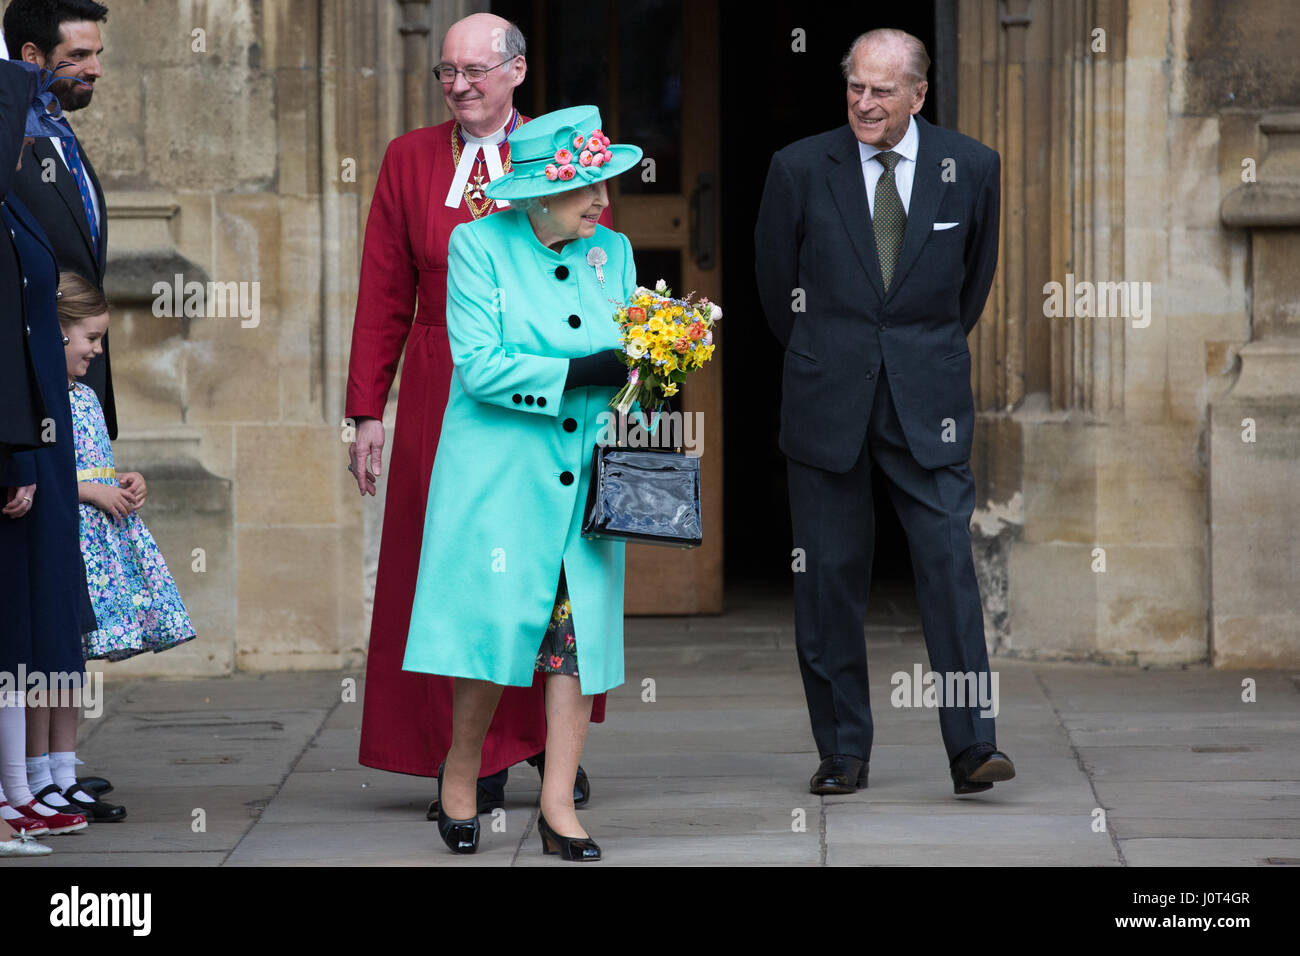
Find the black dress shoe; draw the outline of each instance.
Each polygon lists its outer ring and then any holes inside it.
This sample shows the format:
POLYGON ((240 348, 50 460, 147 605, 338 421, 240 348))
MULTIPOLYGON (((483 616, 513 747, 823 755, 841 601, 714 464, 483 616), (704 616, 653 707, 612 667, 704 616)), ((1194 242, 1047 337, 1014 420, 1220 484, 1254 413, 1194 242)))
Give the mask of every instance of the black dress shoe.
POLYGON ((850 755, 830 755, 822 759, 817 771, 810 780, 810 793, 826 795, 855 793, 858 789, 867 787, 869 762, 850 755))
POLYGON ((77 784, 83 789, 92 795, 97 797, 101 797, 113 791, 113 786, 106 778, 95 776, 82 778, 78 777, 76 780, 77 784))
MULTIPOLYGON (((504 806, 504 789, 509 769, 505 769, 496 774, 488 777, 479 778, 476 790, 477 814, 489 813, 504 806)), ((440 801, 436 798, 428 806, 425 817, 429 820, 438 820, 440 801)), ((442 770, 440 766, 438 775, 440 780, 442 770)))
MULTIPOLYGON (((590 782, 587 774, 580 764, 576 773, 574 791, 574 803, 575 809, 580 809, 586 806, 590 798, 590 782)), ((544 751, 526 759, 526 762, 537 769, 539 774, 539 779, 544 777, 544 766, 545 756, 544 751)))
POLYGON ((125 806, 107 803, 92 795, 88 794, 83 785, 75 784, 62 793, 63 797, 88 819, 93 822, 117 822, 125 819, 127 815, 125 806), (89 801, 77 796, 78 792, 93 797, 89 801))
POLYGON ((996 749, 993 744, 981 742, 968 747, 952 761, 950 769, 956 795, 988 791, 994 783, 1012 779, 1015 775, 1015 769, 1009 757, 996 749))

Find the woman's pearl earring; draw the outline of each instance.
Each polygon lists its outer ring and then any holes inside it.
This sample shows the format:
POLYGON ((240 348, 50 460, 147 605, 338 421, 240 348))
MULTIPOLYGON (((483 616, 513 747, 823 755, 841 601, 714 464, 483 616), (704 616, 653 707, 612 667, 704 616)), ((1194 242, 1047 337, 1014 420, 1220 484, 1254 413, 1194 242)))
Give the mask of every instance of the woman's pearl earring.
POLYGON ((64 347, 70 343, 70 339, 68 336, 64 335, 62 338, 64 347))

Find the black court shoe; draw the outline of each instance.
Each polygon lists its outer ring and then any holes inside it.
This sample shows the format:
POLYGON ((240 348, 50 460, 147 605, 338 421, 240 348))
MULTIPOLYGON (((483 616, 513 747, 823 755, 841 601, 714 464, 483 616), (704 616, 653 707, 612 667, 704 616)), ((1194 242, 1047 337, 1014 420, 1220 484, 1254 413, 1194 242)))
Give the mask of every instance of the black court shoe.
POLYGON ((454 853, 467 854, 477 852, 480 834, 480 825, 477 816, 466 820, 457 820, 446 816, 445 812, 439 809, 437 820, 439 833, 446 844, 454 853))
POLYGON ((477 850, 480 836, 480 825, 477 815, 469 819, 462 820, 451 818, 441 808, 442 775, 445 765, 439 767, 438 778, 438 808, 436 818, 440 835, 446 844, 454 853, 467 854, 473 853, 477 850))
POLYGON ((954 785, 954 792, 959 795, 982 792, 992 789, 994 783, 1012 779, 1015 775, 1015 770, 1010 758, 989 743, 981 742, 970 746, 953 760, 950 769, 954 785))
POLYGON ((538 828, 542 841, 544 854, 549 855, 559 854, 564 860, 583 862, 601 860, 601 849, 590 837, 580 838, 565 837, 556 833, 539 813, 538 828))
MULTIPOLYGON (((579 764, 576 775, 574 790, 574 803, 575 809, 582 809, 589 803, 591 789, 589 778, 583 767, 579 764)), ((526 762, 537 769, 539 774, 539 779, 544 778, 544 767, 545 755, 544 751, 526 759, 526 762)))

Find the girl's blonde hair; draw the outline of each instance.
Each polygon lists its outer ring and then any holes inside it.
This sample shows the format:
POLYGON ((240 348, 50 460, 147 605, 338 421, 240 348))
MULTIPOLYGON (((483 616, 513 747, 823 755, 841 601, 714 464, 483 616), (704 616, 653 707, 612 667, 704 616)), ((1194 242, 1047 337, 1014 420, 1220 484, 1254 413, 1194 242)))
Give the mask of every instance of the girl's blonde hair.
POLYGON ((109 308, 106 298, 103 293, 97 286, 80 275, 72 272, 65 272, 60 274, 59 280, 57 310, 60 323, 67 325, 108 312, 109 308))

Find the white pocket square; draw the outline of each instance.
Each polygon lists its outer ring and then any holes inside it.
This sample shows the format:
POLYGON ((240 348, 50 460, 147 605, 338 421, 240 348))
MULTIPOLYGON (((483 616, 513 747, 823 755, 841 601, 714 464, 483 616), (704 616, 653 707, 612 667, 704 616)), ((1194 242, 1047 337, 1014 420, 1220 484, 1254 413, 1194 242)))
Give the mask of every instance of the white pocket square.
POLYGON ((933 230, 936 231, 951 229, 959 225, 959 222, 936 222, 933 226, 933 230))

